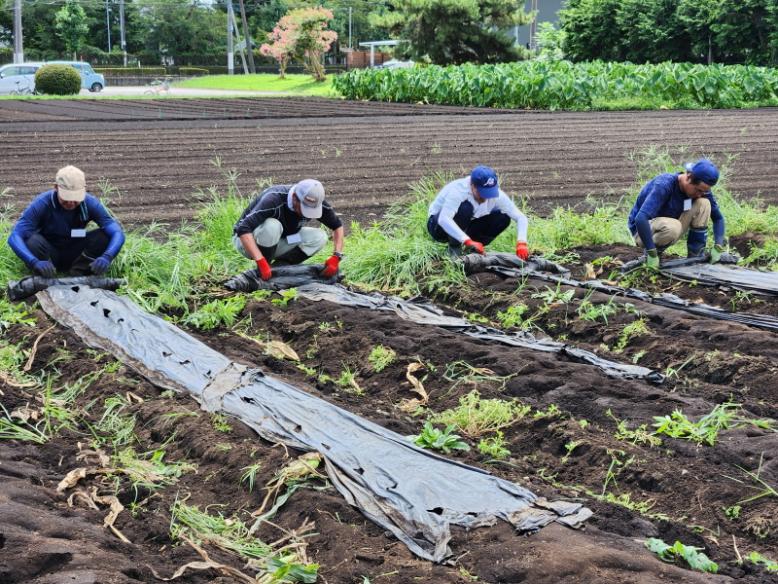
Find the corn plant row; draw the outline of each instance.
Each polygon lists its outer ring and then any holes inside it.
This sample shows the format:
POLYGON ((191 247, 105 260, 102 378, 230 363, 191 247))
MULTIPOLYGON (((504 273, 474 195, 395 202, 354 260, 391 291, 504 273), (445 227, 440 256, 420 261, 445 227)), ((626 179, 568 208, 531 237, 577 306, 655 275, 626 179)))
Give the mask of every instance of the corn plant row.
POLYGON ((684 63, 636 64, 610 62, 527 61, 491 65, 429 66, 395 69, 356 69, 333 80, 334 87, 347 98, 397 102, 421 102, 439 104, 503 108, 562 109, 593 109, 615 107, 620 103, 633 107, 678 107, 733 108, 761 105, 778 105, 778 69, 743 65, 703 65, 684 63))

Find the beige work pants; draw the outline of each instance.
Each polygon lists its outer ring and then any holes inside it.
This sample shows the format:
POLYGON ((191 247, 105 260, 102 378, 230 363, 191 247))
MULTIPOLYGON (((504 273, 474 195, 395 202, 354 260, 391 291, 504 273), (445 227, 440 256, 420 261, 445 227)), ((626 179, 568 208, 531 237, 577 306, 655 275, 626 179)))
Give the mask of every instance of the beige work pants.
MULTIPOLYGON (((308 257, 312 256, 325 246, 328 236, 322 229, 311 227, 302 227, 298 233, 300 237, 300 242, 289 243, 288 238, 282 237, 283 227, 278 220, 271 218, 266 220, 253 231, 253 237, 259 247, 271 247, 276 246, 275 258, 281 258, 293 249, 299 247, 308 257)), ((238 236, 233 234, 233 244, 236 250, 249 259, 250 258, 238 236)))
MULTIPOLYGON (((666 217, 658 217, 650 221, 652 236, 655 246, 663 248, 669 247, 679 240, 689 229, 701 229, 706 227, 709 221, 711 212, 711 205, 708 199, 701 197, 693 201, 691 209, 682 213, 678 219, 666 217)), ((639 234, 635 234, 635 241, 637 245, 644 247, 639 234)))

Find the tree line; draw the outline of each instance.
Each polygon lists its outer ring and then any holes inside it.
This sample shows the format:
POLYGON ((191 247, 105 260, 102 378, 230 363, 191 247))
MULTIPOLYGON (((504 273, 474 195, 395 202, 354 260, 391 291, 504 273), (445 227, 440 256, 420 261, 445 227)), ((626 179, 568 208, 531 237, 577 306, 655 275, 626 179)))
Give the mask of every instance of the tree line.
POLYGON ((666 61, 703 63, 746 64, 769 66, 778 65, 778 0, 568 0, 559 14, 563 50, 566 57, 576 61, 600 60, 656 63, 666 61))
MULTIPOLYGON (((707 63, 778 65, 778 0, 568 0, 559 14, 559 28, 541 24, 538 37, 542 58, 656 63, 665 61, 707 63)), ((394 38, 406 41, 395 50, 396 55, 437 64, 492 63, 529 59, 533 55, 515 43, 514 28, 532 21, 521 0, 244 0, 248 24, 255 46, 255 58, 272 61, 270 52, 258 50, 263 43, 279 41, 281 19, 295 11, 323 8, 333 15, 326 26, 338 35, 328 50, 335 55, 350 44, 356 49, 360 41, 394 38)), ((227 0, 125 0, 126 50, 147 66, 166 62, 178 65, 225 65, 227 0)), ((121 64, 122 54, 119 45, 118 0, 23 0, 25 53, 28 59, 57 59, 74 53, 96 64, 121 64), (108 52, 108 21, 112 38, 112 52, 108 52)), ((13 28, 13 0, 0 0, 0 62, 10 60, 13 28)))

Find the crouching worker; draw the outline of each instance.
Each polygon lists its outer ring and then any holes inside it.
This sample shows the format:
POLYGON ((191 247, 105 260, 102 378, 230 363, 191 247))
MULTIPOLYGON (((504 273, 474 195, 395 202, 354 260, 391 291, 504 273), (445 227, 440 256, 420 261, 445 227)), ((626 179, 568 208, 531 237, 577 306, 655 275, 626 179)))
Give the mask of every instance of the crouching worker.
POLYGON ((236 249, 247 258, 256 261, 259 276, 265 281, 272 277, 272 265, 288 265, 302 263, 323 248, 329 238, 322 229, 305 226, 310 220, 316 219, 333 231, 334 253, 326 262, 321 275, 328 278, 337 274, 344 244, 344 229, 340 219, 326 200, 323 186, 319 181, 307 179, 292 185, 278 185, 269 187, 253 200, 234 227, 233 243, 236 249))
POLYGON ((453 181, 444 186, 430 205, 427 226, 428 232, 436 241, 448 243, 450 255, 459 255, 463 245, 466 251, 484 254, 484 247, 489 244, 508 227, 512 218, 517 224, 517 234, 516 255, 523 260, 527 260, 529 256, 527 241, 528 220, 524 214, 520 212, 511 200, 498 186, 498 178, 494 170, 486 166, 476 166, 470 176, 453 181))
POLYGON ((125 237, 120 225, 108 212, 96 197, 86 191, 85 173, 73 166, 66 166, 57 172, 53 189, 39 194, 25 210, 15 225, 7 242, 19 258, 36 274, 50 278, 55 276, 57 271, 77 276, 93 274, 100 275, 105 273, 123 246, 125 237), (94 221, 99 227, 89 231, 85 230, 90 221, 94 221))
POLYGON ((705 252, 709 219, 713 222, 714 245, 711 251, 711 262, 715 263, 719 261, 724 250, 725 224, 724 218, 711 191, 719 180, 719 170, 710 160, 703 159, 685 165, 685 172, 661 174, 650 181, 643 187, 629 215, 628 226, 637 244, 646 249, 646 265, 652 269, 659 269, 661 253, 687 233, 687 256, 692 257, 701 255, 705 252))

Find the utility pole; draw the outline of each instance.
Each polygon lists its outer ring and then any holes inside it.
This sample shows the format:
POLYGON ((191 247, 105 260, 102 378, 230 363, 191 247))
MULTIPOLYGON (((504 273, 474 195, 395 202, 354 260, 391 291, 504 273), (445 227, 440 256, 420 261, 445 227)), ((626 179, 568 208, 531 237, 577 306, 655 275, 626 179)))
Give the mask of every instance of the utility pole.
POLYGON ((348 46, 350 50, 352 47, 352 13, 353 9, 350 5, 349 10, 348 35, 348 46))
POLYGON ((233 30, 237 39, 239 44, 238 46, 239 54, 241 59, 243 72, 244 74, 248 74, 248 70, 246 62, 246 59, 243 48, 240 45, 240 34, 238 33, 239 27, 238 27, 234 11, 231 14, 233 26, 233 30))
POLYGON ((106 0, 105 4, 106 10, 106 16, 107 38, 107 45, 108 51, 110 54, 112 48, 111 43, 110 15, 110 7, 109 0, 106 0))
POLYGON ((531 9, 534 13, 533 19, 530 25, 530 49, 534 51, 537 47, 536 35, 537 31, 538 9, 538 0, 532 0, 531 5, 531 9))
POLYGON ((234 75, 234 36, 233 27, 234 17, 232 0, 228 0, 227 36, 227 59, 228 75, 234 75))
POLYGON ((239 0, 239 4, 244 34, 244 39, 246 43, 246 51, 250 70, 252 74, 256 73, 256 70, 253 57, 253 49, 246 16, 244 0, 239 0))
POLYGON ((21 63, 24 61, 23 54, 23 43, 22 20, 22 0, 15 0, 14 5, 14 63, 21 63))
POLYGON ((125 30, 125 19, 124 0, 119 0, 120 31, 120 37, 121 49, 123 53, 123 63, 124 67, 127 67, 126 35, 125 30))

